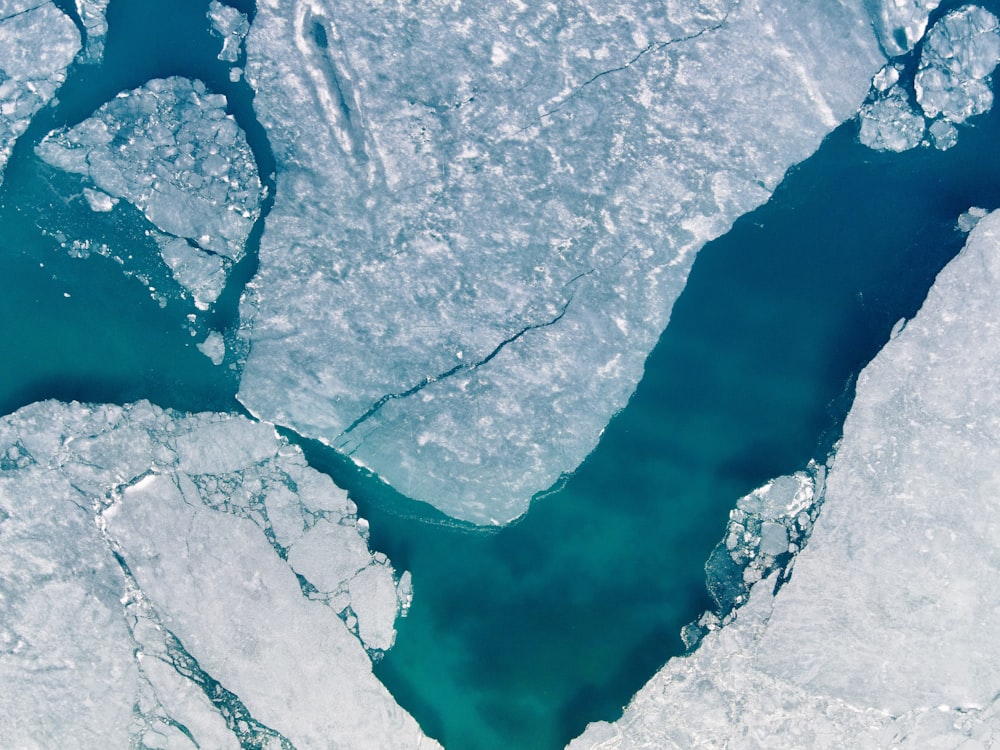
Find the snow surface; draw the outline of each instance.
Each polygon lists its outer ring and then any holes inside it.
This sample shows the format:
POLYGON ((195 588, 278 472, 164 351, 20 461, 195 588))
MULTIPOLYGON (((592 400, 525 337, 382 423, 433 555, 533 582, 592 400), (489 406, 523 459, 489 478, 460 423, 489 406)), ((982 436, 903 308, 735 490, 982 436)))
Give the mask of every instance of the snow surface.
POLYGON ((52 100, 59 87, 65 80, 67 69, 80 48, 80 35, 72 20, 52 3, 35 0, 0 0, 0 185, 3 180, 3 171, 10 157, 15 141, 27 128, 34 114, 52 100))
MULTIPOLYGON (((259 271, 243 304, 244 335, 252 341, 238 397, 252 412, 334 445, 411 497, 426 500, 451 515, 479 523, 504 523, 525 512, 530 498, 579 465, 632 392, 700 247, 768 198, 788 167, 813 153, 823 136, 856 111, 884 59, 864 0, 811 4, 788 0, 606 3, 584 0, 548 5, 476 2, 433 7, 306 0, 260 2, 247 45, 246 73, 278 164, 276 201, 262 239, 259 271)), ((892 3, 912 27, 927 16, 921 3, 892 3)))
POLYGON ((118 95, 80 125, 51 133, 35 148, 38 155, 48 163, 72 173, 83 175, 102 191, 135 204, 160 231, 161 254, 174 273, 176 280, 191 292, 197 306, 203 310, 221 294, 229 268, 245 255, 245 242, 261 211, 262 189, 255 161, 243 131, 226 111, 226 97, 208 91, 202 82, 175 77, 153 80, 139 88, 118 95))
POLYGON ((365 527, 345 492, 305 464, 302 453, 277 437, 272 426, 233 416, 213 414, 181 415, 143 403, 122 407, 43 402, 0 420, 0 653, 0 746, 7 748, 92 748, 96 747, 219 748, 435 747, 374 677, 367 651, 391 646, 394 620, 411 595, 408 575, 397 592, 392 568, 382 555, 371 555, 362 537, 365 527))
POLYGON ((754 586, 750 600, 732 623, 707 636, 692 655, 671 660, 633 699, 620 722, 592 724, 570 748, 914 748, 984 748, 994 746, 1000 733, 1000 649, 994 632, 1000 609, 1000 393, 1000 211, 978 221, 963 252, 941 272, 919 314, 901 329, 863 372, 826 487, 825 504, 808 546, 797 556, 791 581, 772 596, 776 575, 754 586))

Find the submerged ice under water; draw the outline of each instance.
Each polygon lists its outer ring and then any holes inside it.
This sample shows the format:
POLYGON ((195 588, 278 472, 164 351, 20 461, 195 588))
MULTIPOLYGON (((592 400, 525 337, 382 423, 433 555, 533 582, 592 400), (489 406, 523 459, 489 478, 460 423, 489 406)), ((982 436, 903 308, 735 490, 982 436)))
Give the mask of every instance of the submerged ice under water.
MULTIPOLYGON (((632 403, 609 426, 598 449, 562 489, 539 501, 519 524, 494 534, 414 519, 416 506, 317 446, 303 444, 312 463, 330 472, 371 522, 371 544, 413 575, 416 597, 409 617, 398 622, 398 643, 376 667, 376 674, 428 733, 452 748, 558 747, 596 718, 614 719, 637 686, 682 647, 678 631, 707 605, 702 568, 735 500, 770 477, 801 467, 828 448, 850 399, 850 377, 883 344, 897 318, 914 313, 934 274, 962 244, 953 222, 969 205, 1000 206, 1000 168, 993 156, 999 122, 991 115, 971 124, 947 155, 926 149, 900 155, 871 153, 858 144, 853 124, 837 130, 816 155, 789 175, 770 204, 739 221, 732 232, 702 253, 632 403)), ((215 368, 196 346, 218 355, 220 340, 210 327, 232 338, 235 298, 254 268, 239 269, 203 322, 172 283, 142 215, 123 203, 96 215, 81 188, 34 159, 33 148, 49 131, 78 124, 118 93, 171 75, 200 80, 228 96, 228 107, 247 136, 265 183, 272 169, 249 99, 210 24, 203 1, 164 4, 156 20, 112 3, 103 64, 73 67, 56 109, 42 112, 13 153, 0 208, 4 231, 0 296, 4 370, 0 393, 5 412, 44 397, 126 402, 142 397, 191 410, 234 410, 237 369, 215 368), (117 248, 110 256, 69 257, 56 226, 117 248)))

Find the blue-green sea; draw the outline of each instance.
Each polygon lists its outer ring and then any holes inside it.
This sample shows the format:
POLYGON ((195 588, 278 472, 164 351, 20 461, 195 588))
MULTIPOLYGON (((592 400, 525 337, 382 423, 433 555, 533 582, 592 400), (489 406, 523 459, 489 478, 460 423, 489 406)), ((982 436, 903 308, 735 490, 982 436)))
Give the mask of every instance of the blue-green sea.
MULTIPOLYGON (((312 463, 347 488, 371 524, 371 544, 413 575, 415 597, 408 617, 399 621, 397 645, 376 664, 375 673, 427 732, 451 750, 510 748, 547 750, 561 747, 590 721, 615 719, 632 694, 669 658, 684 652, 679 630, 710 606, 703 568, 736 499, 773 476, 794 471, 831 450, 852 398, 855 375, 883 345, 897 319, 915 314, 936 274, 965 242, 954 222, 969 206, 1000 208, 1000 116, 990 113, 962 127, 958 146, 944 153, 926 148, 903 154, 874 153, 858 144, 856 123, 847 123, 831 134, 812 158, 791 170, 769 203, 739 220, 728 234, 703 249, 633 399, 608 427, 596 451, 560 488, 536 500, 525 518, 499 531, 468 528, 401 496, 326 448, 293 435, 312 463)), ((106 58, 102 66, 75 65, 56 105, 40 113, 15 150, 0 197, 0 414, 42 398, 122 402, 143 398, 177 409, 243 411, 234 398, 240 375, 231 358, 217 368, 194 347, 208 329, 187 319, 191 309, 175 299, 160 303, 173 282, 161 268, 139 213, 120 204, 111 214, 96 215, 76 196, 73 181, 35 159, 32 147, 51 129, 78 122, 118 92, 168 74, 196 77, 230 98, 230 110, 247 133, 264 177, 275 168, 246 83, 231 83, 205 19, 208 0, 111 0, 106 58), (97 254, 75 259, 60 245, 63 237, 91 237, 111 247, 123 262, 97 254)), ((241 289, 254 273, 258 225, 245 260, 207 322, 232 333, 241 289)), ((252 13, 252 2, 233 3, 252 13)))

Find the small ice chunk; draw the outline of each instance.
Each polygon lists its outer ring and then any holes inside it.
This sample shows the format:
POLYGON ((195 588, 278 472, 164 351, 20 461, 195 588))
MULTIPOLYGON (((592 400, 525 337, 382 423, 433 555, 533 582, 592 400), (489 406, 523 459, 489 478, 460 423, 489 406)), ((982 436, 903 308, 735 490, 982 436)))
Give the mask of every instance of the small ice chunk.
POLYGON ((893 64, 887 65, 874 76, 872 84, 874 89, 881 92, 884 92, 891 88, 899 80, 900 72, 893 64))
POLYGON ((212 0, 207 15, 212 24, 212 31, 223 38, 223 47, 217 58, 221 60, 233 63, 237 62, 241 53, 242 44, 250 28, 250 24, 247 16, 231 6, 226 5, 216 0, 212 0))
POLYGON ((223 336, 216 331, 212 331, 207 336, 205 340, 197 345, 197 348, 211 360, 215 366, 221 365, 225 357, 225 344, 223 336))
POLYGON ((759 549, 761 553, 768 555, 775 556, 783 554, 788 552, 789 542, 787 529, 784 525, 771 521, 767 521, 762 524, 761 529, 759 549))
POLYGON ((979 207, 971 207, 958 218, 957 225, 959 230, 964 233, 971 232, 985 216, 989 213, 986 209, 979 207))
POLYGON ((161 256, 170 269, 177 282, 190 292, 198 309, 205 310, 218 298, 225 286, 229 269, 229 262, 220 256, 207 253, 194 246, 187 240, 158 234, 156 238, 159 244, 161 256))
POLYGON ((919 146, 923 138, 925 127, 924 118, 913 110, 908 100, 907 93, 897 86, 893 86, 887 94, 863 105, 859 112, 860 124, 859 140, 871 149, 901 152, 919 146))
POLYGON ((76 0, 76 8, 84 28, 86 38, 83 56, 84 61, 90 63, 99 63, 103 57, 104 49, 108 28, 106 13, 109 0, 76 0))
POLYGON ((119 199, 111 196, 104 192, 87 187, 83 188, 83 194, 92 211, 97 212, 110 212, 118 202, 119 199))
POLYGON ((992 13, 978 6, 969 5, 948 14, 934 24, 929 32, 921 54, 920 66, 913 82, 917 100, 929 118, 940 116, 954 123, 964 122, 967 118, 988 111, 994 101, 988 78, 1000 60, 1000 23, 992 13))

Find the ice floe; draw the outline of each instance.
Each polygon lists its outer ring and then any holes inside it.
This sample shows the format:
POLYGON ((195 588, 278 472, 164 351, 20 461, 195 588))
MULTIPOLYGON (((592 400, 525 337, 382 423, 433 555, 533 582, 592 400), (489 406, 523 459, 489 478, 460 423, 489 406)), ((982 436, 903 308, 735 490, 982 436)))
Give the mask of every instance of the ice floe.
MULTIPOLYGON (((245 135, 232 116, 226 113, 226 97, 208 91, 202 82, 177 77, 153 80, 137 89, 121 94, 79 125, 49 134, 36 148, 37 154, 51 165, 82 176, 107 195, 133 203, 159 231, 157 238, 163 258, 179 283, 191 292, 197 306, 205 310, 220 294, 231 265, 244 257, 246 240, 261 211, 262 189, 255 161, 245 135)), ((103 202, 97 209, 108 210, 103 202)))
POLYGON ((238 61, 242 51, 243 42, 250 28, 250 24, 247 16, 231 6, 226 5, 216 0, 211 1, 207 15, 212 25, 213 32, 223 39, 223 46, 218 56, 221 61, 233 63, 238 61))
POLYGON ((369 552, 354 505, 328 478, 307 467, 301 453, 276 436, 273 427, 239 417, 214 414, 180 415, 143 403, 126 406, 86 406, 45 401, 0 420, 0 678, 0 743, 5 747, 123 747, 220 748, 435 747, 372 674, 369 655, 392 645, 395 617, 411 596, 408 575, 397 590, 396 576, 385 557, 369 552))
MULTIPOLYGON (((333 445, 410 496, 428 501, 453 516, 483 523, 506 522, 526 511, 530 497, 579 465, 632 392, 700 247, 768 198, 788 167, 810 155, 828 132, 857 111, 873 76, 885 63, 866 3, 722 2, 508 4, 476 2, 434 7, 349 3, 260 1, 247 45, 247 78, 257 91, 254 104, 277 158, 277 194, 261 243, 260 269, 243 304, 244 333, 252 342, 238 398, 253 412, 333 445)), ((916 28, 927 4, 892 4, 908 8, 904 27, 916 28)))
POLYGON ((671 660, 635 697, 619 722, 593 724, 569 746, 573 749, 731 747, 756 748, 867 748, 990 747, 1000 731, 1000 648, 992 630, 1000 614, 1000 493, 1000 212, 979 220, 963 252, 941 272, 918 315, 902 327, 862 374, 826 486, 823 509, 807 547, 796 558, 792 579, 774 595, 777 573, 753 586, 749 602, 730 624, 706 636, 692 655, 671 660))

